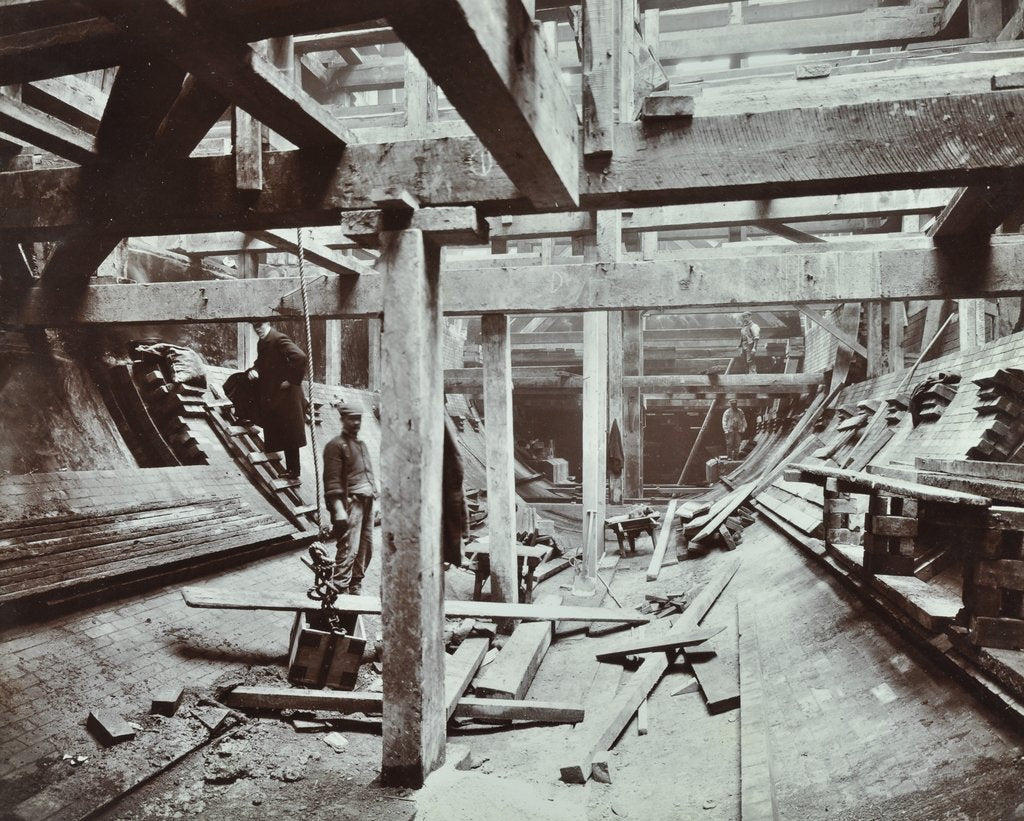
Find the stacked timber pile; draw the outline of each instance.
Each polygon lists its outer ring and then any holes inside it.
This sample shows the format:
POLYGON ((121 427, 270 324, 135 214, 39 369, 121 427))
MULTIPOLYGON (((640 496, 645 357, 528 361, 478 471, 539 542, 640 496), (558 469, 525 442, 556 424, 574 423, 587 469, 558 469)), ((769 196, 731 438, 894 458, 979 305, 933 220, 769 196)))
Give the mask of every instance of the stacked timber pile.
POLYGON ((741 486, 714 502, 688 503, 676 509, 675 514, 681 525, 678 535, 679 558, 691 558, 704 555, 714 546, 729 551, 734 550, 741 540, 743 529, 754 521, 754 513, 747 502, 755 486, 753 482, 741 486))

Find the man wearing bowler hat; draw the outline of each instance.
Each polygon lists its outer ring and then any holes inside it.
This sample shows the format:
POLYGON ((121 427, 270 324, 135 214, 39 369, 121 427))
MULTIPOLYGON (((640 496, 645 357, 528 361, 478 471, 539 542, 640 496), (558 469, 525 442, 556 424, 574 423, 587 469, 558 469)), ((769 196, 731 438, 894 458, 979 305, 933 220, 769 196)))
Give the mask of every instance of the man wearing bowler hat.
POLYGON ((359 437, 362 418, 361 410, 353 405, 343 403, 338 408, 341 417, 342 433, 328 442, 324 449, 324 497, 337 541, 334 581, 340 593, 359 595, 363 578, 372 557, 373 541, 373 504, 378 492, 366 443, 359 437))

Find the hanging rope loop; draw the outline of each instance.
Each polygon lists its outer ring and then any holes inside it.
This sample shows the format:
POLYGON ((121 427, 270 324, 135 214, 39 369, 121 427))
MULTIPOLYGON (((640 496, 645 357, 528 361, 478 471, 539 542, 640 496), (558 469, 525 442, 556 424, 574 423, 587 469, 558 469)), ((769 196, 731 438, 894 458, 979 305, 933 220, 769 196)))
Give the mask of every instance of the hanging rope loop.
POLYGON ((322 529, 319 498, 321 484, 320 480, 319 459, 319 453, 314 420, 313 386, 313 348, 311 326, 305 275, 305 263, 303 239, 303 228, 297 228, 297 246, 299 266, 299 281, 303 314, 306 347, 308 362, 308 377, 306 381, 307 407, 307 423, 309 427, 313 459, 315 485, 314 489, 315 509, 315 519, 318 531, 322 529))

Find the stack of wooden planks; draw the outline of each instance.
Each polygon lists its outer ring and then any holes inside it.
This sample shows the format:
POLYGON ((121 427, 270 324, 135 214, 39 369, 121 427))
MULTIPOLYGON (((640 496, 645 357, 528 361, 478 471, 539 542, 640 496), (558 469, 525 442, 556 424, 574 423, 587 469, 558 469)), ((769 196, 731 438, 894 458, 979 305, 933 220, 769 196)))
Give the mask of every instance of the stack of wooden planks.
POLYGON ((720 546, 725 550, 734 550, 741 539, 743 529, 753 521, 753 515, 746 507, 749 498, 755 487, 754 481, 740 486, 704 509, 700 507, 688 509, 701 513, 695 513, 686 521, 686 510, 676 512, 676 517, 684 520, 681 533, 681 548, 686 547, 686 556, 701 555, 714 545, 720 546))

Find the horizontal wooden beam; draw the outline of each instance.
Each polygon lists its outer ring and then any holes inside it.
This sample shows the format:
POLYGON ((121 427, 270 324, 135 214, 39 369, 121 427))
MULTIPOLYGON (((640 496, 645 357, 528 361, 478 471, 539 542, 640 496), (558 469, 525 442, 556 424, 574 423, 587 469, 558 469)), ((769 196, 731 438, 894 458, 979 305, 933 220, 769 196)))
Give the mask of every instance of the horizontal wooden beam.
MULTIPOLYGON (((639 388, 642 393, 667 393, 681 397, 694 396, 757 394, 772 396, 808 393, 823 383, 823 374, 733 374, 719 375, 659 374, 659 375, 623 376, 623 388, 639 388)), ((563 388, 569 390, 582 390, 584 377, 578 374, 560 374, 552 367, 517 367, 512 370, 514 388, 563 388)), ((455 393, 481 390, 483 382, 483 368, 462 368, 445 370, 445 391, 455 393)))
POLYGON ((140 41, 177 64, 299 147, 342 146, 354 140, 349 132, 321 105, 303 91, 300 85, 244 42, 223 33, 224 20, 215 14, 204 13, 186 0, 86 0, 89 4, 121 26, 133 40, 140 41))
MULTIPOLYGON (((925 189, 816 196, 631 209, 622 211, 622 228, 623 232, 656 230, 665 231, 750 225, 761 220, 792 222, 867 218, 879 216, 899 216, 940 211, 951 199, 955 189, 929 188, 925 189)), ((592 212, 572 212, 492 217, 488 219, 491 239, 524 239, 581 235, 595 232, 594 219, 592 212)))
MULTIPOLYGON (((442 304, 446 314, 463 316, 490 313, 558 313, 621 309, 700 310, 714 307, 732 312, 742 305, 783 306, 825 302, 969 298, 1019 295, 1024 267, 1024 235, 996 235, 986 247, 948 252, 922 237, 873 242, 744 249, 742 245, 696 250, 686 257, 640 262, 540 266, 516 270, 490 269, 446 271, 441 280, 442 304)), ((90 287, 77 308, 69 309, 44 293, 32 293, 22 305, 0 304, 0 321, 32 325, 230 322, 301 314, 295 278, 192 284, 107 285, 90 287)), ((361 277, 353 283, 330 277, 309 284, 310 315, 323 318, 379 316, 383 307, 379 277, 361 277)))
POLYGON ((0 131, 34 146, 80 164, 86 164, 97 159, 96 140, 94 136, 42 111, 4 94, 0 94, 0 131))
MULTIPOLYGON (((0 85, 21 83, 110 67, 147 55, 147 46, 125 36, 121 28, 93 11, 84 3, 61 0, 37 0, 30 2, 0 5, 0 85)), ((244 5, 226 0, 189 0, 189 10, 222 15, 224 29, 241 42, 251 42, 285 35, 320 31, 368 21, 380 16, 380 0, 347 0, 343 3, 314 0, 248 0, 244 5)))
POLYGON ((901 45, 931 38, 939 33, 940 12, 927 12, 923 7, 912 5, 903 7, 869 9, 856 14, 846 14, 802 20, 798 26, 789 21, 739 24, 686 32, 684 36, 662 39, 659 43, 659 58, 663 64, 714 56, 795 50, 818 51, 901 45))
POLYGON ((959 189, 946 207, 926 231, 927 235, 939 240, 955 239, 984 240, 998 228, 1009 216, 1011 212, 1020 208, 1022 204, 1022 187, 1013 181, 985 186, 973 186, 959 189))
MULTIPOLYGON (((373 268, 353 259, 340 256, 331 249, 321 245, 310 238, 307 233, 302 242, 302 252, 305 260, 323 269, 342 276, 379 275, 373 268)), ((253 238, 278 249, 298 256, 300 249, 298 238, 293 231, 265 230, 252 232, 253 238)))
POLYGON ((518 188, 536 207, 565 208, 579 203, 579 117, 562 82, 555 56, 550 54, 523 3, 511 0, 392 0, 389 18, 397 33, 518 188))
MULTIPOLYGON (((585 167, 580 204, 585 208, 610 208, 878 190, 907 187, 988 184, 1024 169, 1024 90, 969 95, 777 111, 755 117, 731 116, 697 118, 687 127, 622 124, 616 129, 616 149, 609 162, 585 167)), ((139 171, 130 164, 109 171, 140 189, 137 207, 130 214, 114 212, 91 194, 94 180, 74 168, 0 174, 0 199, 7 206, 0 215, 0 232, 16 229, 20 241, 37 238, 33 232, 94 220, 134 235, 339 223, 340 211, 374 207, 368 196, 373 188, 408 185, 422 206, 475 204, 483 214, 533 210, 475 137, 350 146, 342 161, 310 150, 265 154, 265 193, 256 199, 236 190, 232 157, 197 158, 163 166, 152 185, 137 186, 139 171)))

